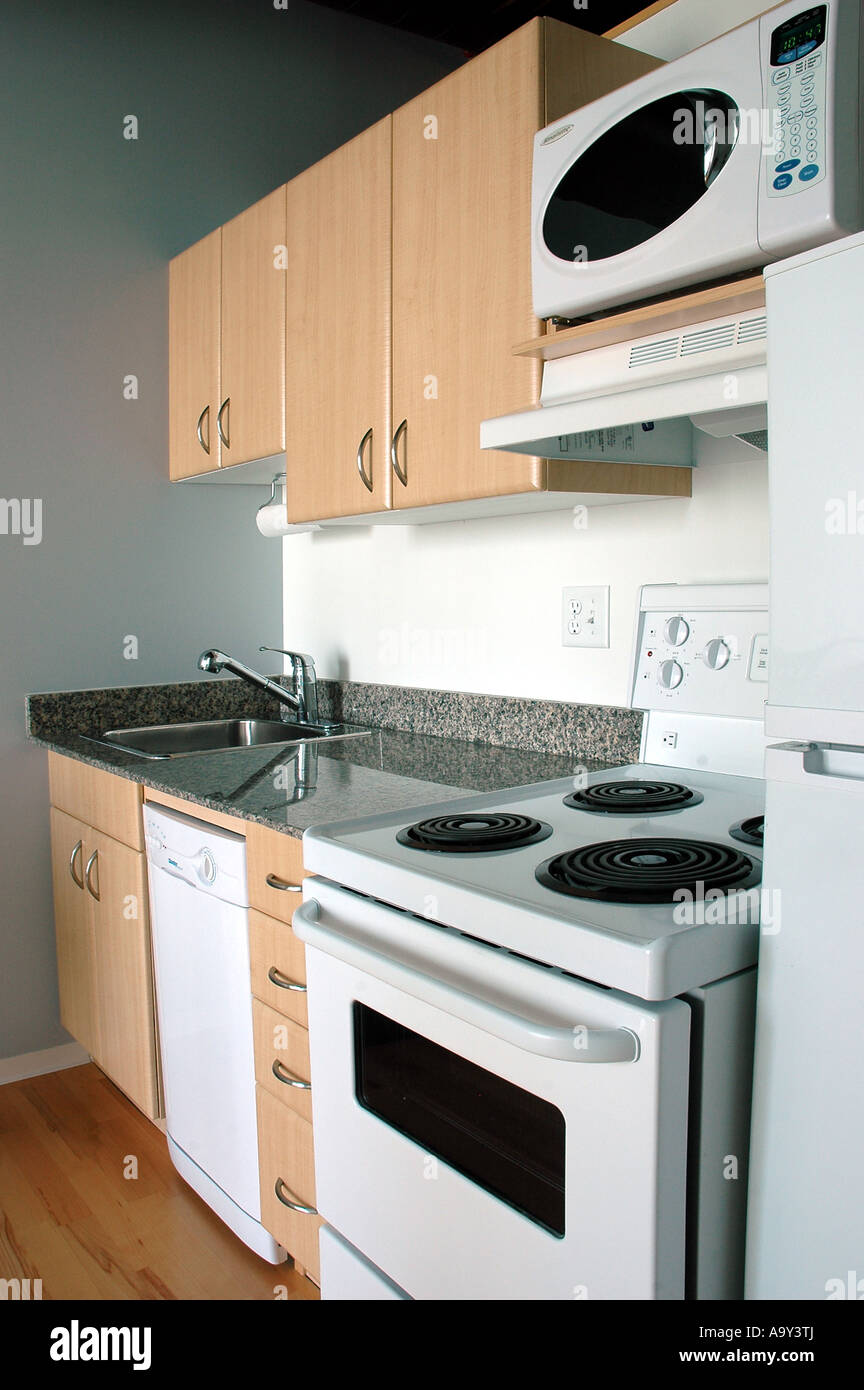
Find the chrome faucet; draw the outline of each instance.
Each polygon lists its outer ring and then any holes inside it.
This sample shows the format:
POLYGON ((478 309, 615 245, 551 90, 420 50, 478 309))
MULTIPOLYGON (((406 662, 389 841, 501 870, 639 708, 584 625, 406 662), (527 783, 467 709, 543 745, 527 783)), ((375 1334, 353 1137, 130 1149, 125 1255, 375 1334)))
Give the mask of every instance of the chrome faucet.
POLYGON ((288 657, 291 662, 294 685, 293 692, 234 658, 217 649, 206 650, 199 656, 197 665, 200 670, 216 674, 226 669, 280 701, 280 715, 283 720, 289 720, 289 709, 293 711, 297 721, 325 730, 335 729, 339 726, 331 721, 320 721, 318 715, 317 682, 313 658, 309 655, 262 646, 258 650, 278 652, 288 657))

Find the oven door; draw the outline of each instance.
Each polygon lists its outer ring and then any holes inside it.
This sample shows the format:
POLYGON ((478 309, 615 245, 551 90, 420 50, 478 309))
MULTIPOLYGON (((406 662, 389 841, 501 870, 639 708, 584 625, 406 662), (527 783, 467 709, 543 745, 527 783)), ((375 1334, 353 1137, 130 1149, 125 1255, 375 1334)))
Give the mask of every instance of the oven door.
POLYGON ((329 1224, 413 1299, 454 1300, 683 1298, 690 1009, 679 1000, 649 1004, 590 984, 312 877, 293 923, 306 944, 318 1211, 329 1224))

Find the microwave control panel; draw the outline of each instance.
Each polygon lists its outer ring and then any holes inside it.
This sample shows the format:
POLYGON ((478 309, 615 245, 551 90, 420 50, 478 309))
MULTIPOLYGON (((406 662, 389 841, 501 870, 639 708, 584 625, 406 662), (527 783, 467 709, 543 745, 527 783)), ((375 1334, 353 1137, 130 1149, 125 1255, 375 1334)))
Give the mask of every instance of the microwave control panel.
POLYGON ((799 12, 771 30, 766 77, 767 108, 773 129, 762 133, 766 154, 767 195, 771 198, 793 197, 826 177, 826 93, 828 4, 822 4, 799 12))
POLYGON ((725 611, 666 608, 640 613, 632 704, 635 708, 747 718, 762 718, 767 689, 768 671, 767 613, 763 610, 725 611))

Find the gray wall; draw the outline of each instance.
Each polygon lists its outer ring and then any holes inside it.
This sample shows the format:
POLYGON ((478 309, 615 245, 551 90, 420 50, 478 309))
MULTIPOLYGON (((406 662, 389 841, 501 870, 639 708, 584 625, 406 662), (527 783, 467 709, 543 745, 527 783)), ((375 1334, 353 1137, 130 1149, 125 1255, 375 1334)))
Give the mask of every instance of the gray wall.
POLYGON ((281 545, 259 538, 252 515, 267 490, 170 486, 167 480, 167 262, 170 257, 436 80, 462 60, 456 51, 293 0, 286 11, 267 3, 131 4, 44 1, 38 5, 3 6, 0 18, 0 197, 3 201, 0 276, 0 497, 43 499, 43 539, 37 546, 0 533, 0 873, 0 1059, 67 1041, 58 1019, 49 867, 46 754, 25 742, 23 701, 27 691, 189 679, 199 650, 212 643, 251 657, 260 641, 278 645, 281 634, 281 545), (140 398, 124 401, 121 381, 128 372, 139 376, 140 398), (138 142, 122 139, 123 117, 131 113, 140 119, 138 142), (139 660, 123 659, 124 635, 139 637, 139 660))

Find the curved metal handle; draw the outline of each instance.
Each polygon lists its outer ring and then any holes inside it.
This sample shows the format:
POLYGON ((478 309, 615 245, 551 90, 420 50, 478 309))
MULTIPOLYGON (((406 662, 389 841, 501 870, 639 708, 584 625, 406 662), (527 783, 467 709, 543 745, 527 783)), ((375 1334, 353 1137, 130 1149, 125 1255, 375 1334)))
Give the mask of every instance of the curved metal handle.
POLYGON ((94 890, 91 877, 91 872, 94 865, 98 863, 98 848, 92 853, 87 862, 84 875, 87 888, 93 898, 98 901, 100 900, 100 893, 98 889, 94 890))
POLYGON ((209 426, 209 415, 210 407, 208 403, 202 411, 198 418, 196 430, 199 443, 206 454, 210 455, 209 426), (206 443, 203 436, 203 424, 205 417, 208 417, 208 437, 206 443))
POLYGON ((371 474, 371 449, 370 452, 370 473, 367 477, 364 467, 363 460, 363 453, 367 442, 371 441, 373 434, 373 429, 370 427, 364 435, 359 445, 356 458, 357 469, 362 482, 370 493, 373 491, 373 484, 371 474))
POLYGON ((282 879, 274 873, 268 873, 265 880, 267 885, 279 891, 302 893, 302 886, 291 883, 282 879))
POLYGON ((398 427, 395 433, 391 444, 390 455, 392 468, 396 476, 403 486, 407 486, 408 482, 407 477, 407 470, 404 471, 400 466, 398 458, 398 443, 402 435, 407 429, 407 419, 404 419, 398 427))
POLYGON ((268 970, 268 979, 277 987, 296 992, 308 992, 307 986, 303 984, 292 981, 274 966, 271 966, 268 970))
POLYGON ((217 417, 217 429, 221 440, 226 448, 230 448, 230 441, 228 433, 224 430, 222 425, 223 417, 230 404, 230 396, 225 398, 220 407, 217 417))
POLYGON ((316 1208, 300 1202, 292 1196, 285 1195, 290 1191, 286 1186, 281 1178, 277 1178, 274 1189, 275 1194, 280 1202, 291 1210, 304 1214, 319 1215, 316 1208))
POLYGON ((272 1073, 277 1080, 284 1084, 298 1089, 311 1090, 311 1083, 303 1080, 286 1069, 277 1057, 272 1064, 272 1073))
POLYGON ((84 886, 84 882, 83 877, 79 879, 75 872, 75 859, 82 850, 83 841, 79 838, 73 849, 69 861, 69 872, 76 886, 83 890, 84 886))

